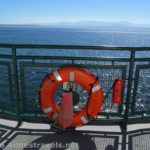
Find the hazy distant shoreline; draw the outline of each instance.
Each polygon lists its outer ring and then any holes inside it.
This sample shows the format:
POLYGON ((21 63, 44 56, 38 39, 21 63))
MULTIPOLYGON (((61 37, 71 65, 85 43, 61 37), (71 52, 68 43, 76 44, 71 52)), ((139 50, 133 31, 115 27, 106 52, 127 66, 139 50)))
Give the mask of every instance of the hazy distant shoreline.
POLYGON ((109 28, 126 29, 150 29, 150 25, 148 24, 138 24, 126 22, 109 22, 93 21, 81 21, 79 22, 65 22, 53 23, 37 24, 36 23, 30 24, 0 24, 0 27, 25 27, 40 28, 38 27, 47 28, 82 28, 99 29, 104 28, 108 29, 109 28))

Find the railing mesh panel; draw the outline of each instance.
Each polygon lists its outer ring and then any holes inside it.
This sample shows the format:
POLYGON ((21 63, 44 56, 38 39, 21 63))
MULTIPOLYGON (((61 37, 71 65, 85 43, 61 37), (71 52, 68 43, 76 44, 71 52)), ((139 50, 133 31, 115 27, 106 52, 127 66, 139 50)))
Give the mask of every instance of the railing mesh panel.
POLYGON ((136 93, 137 93, 135 105, 135 111, 149 111, 150 109, 150 67, 148 68, 143 68, 139 70, 139 76, 138 85, 136 93))
POLYGON ((12 87, 11 89, 12 84, 11 79, 10 64, 8 63, 0 62, 0 109, 3 110, 12 111, 14 109, 12 93, 11 94, 12 87))

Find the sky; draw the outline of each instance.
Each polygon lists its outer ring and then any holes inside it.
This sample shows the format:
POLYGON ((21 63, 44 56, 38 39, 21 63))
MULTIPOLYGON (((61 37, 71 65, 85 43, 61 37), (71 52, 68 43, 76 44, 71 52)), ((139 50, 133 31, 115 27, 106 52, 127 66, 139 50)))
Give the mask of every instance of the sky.
POLYGON ((70 22, 91 21, 115 22, 127 22, 139 24, 150 24, 150 0, 0 0, 0 24, 44 24, 64 22, 70 22))

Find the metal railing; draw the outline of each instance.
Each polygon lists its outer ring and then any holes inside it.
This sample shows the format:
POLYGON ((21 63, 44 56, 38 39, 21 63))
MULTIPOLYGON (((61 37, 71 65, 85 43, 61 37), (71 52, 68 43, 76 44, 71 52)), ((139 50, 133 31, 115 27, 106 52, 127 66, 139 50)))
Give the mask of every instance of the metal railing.
POLYGON ((24 120, 40 120, 42 116, 42 118, 47 119, 40 111, 38 94, 38 89, 41 82, 45 75, 55 70, 61 66, 70 65, 77 65, 82 67, 88 70, 97 76, 98 76, 103 87, 105 95, 112 84, 112 80, 117 77, 121 77, 125 79, 125 83, 123 99, 123 103, 118 106, 113 105, 111 101, 111 93, 104 102, 103 107, 97 119, 91 124, 106 124, 104 123, 118 124, 119 123, 125 130, 128 123, 139 121, 139 122, 148 121, 150 118, 150 53, 150 47, 118 47, 96 46, 89 46, 67 45, 28 45, 4 44, 0 44, 0 112, 1 116, 11 116, 18 119, 19 123, 24 120))

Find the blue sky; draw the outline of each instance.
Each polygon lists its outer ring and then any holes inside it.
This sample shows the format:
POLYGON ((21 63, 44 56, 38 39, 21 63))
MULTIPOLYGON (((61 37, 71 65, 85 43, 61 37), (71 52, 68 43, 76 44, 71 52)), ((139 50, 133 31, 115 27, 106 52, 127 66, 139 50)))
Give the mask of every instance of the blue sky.
POLYGON ((115 22, 127 21, 128 22, 142 24, 150 24, 150 0, 0 0, 0 24, 33 24, 31 23, 38 24, 52 23, 63 22, 74 22, 90 20, 96 21, 115 22))

